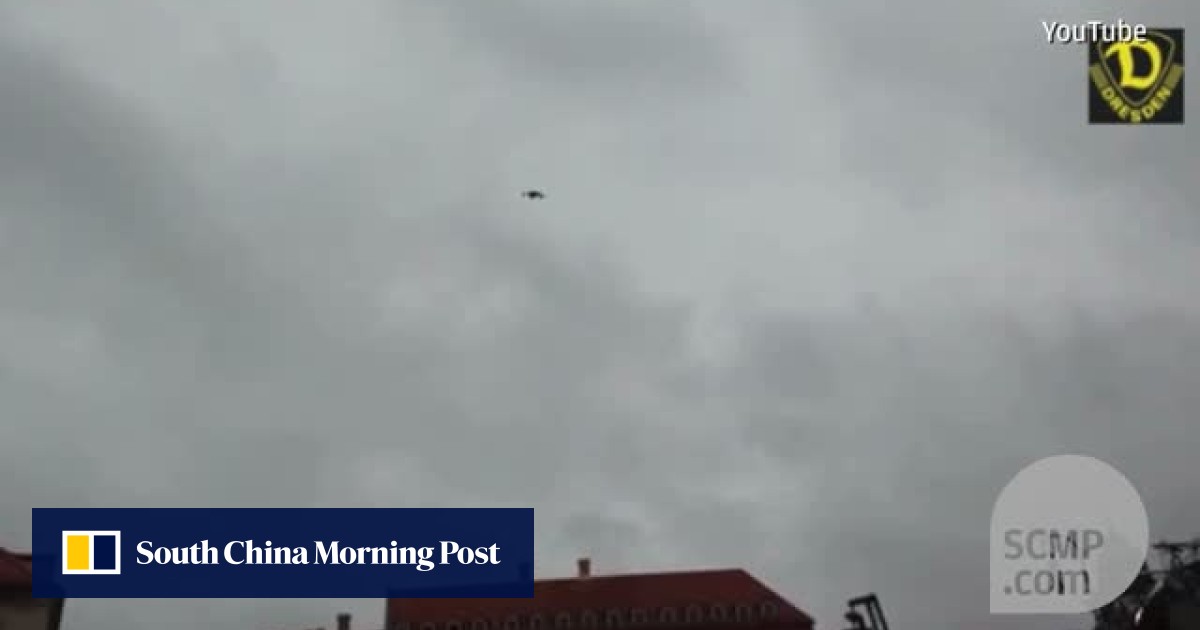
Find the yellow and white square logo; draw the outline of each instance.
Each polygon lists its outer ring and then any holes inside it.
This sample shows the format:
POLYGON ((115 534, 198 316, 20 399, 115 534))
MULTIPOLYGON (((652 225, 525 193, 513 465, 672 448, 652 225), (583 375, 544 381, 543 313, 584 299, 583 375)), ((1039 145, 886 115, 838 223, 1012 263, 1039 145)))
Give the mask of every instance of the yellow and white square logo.
POLYGON ((62 531, 62 575, 120 575, 120 531, 62 531))

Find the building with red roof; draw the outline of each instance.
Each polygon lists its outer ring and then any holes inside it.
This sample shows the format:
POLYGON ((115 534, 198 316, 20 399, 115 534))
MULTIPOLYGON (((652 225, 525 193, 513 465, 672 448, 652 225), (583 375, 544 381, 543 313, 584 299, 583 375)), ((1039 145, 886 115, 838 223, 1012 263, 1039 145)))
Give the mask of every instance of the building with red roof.
POLYGON ((592 576, 590 559, 579 559, 576 578, 536 580, 533 599, 391 599, 387 601, 385 617, 387 630, 812 630, 815 621, 810 616, 744 570, 734 569, 592 576))
POLYGON ((4 630, 58 630, 61 621, 64 599, 39 599, 32 596, 33 585, 32 574, 32 556, 26 553, 14 552, 0 547, 0 627, 4 630))

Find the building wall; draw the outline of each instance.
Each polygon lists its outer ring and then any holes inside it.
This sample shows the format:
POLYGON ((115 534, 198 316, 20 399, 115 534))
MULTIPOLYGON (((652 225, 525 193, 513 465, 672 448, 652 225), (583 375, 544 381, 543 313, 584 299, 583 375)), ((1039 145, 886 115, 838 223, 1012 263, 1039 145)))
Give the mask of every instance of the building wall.
POLYGON ((768 600, 752 603, 733 604, 711 603, 705 606, 697 604, 692 605, 643 608, 618 608, 554 610, 529 614, 514 614, 499 618, 471 617, 441 621, 391 619, 388 630, 783 630, 808 625, 784 622, 781 618, 781 603, 768 600))

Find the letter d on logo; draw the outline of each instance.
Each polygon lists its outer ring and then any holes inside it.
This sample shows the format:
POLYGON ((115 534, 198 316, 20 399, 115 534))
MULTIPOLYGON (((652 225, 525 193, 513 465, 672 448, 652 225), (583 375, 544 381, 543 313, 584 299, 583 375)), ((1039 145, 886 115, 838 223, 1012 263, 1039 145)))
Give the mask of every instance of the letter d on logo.
POLYGON ((990 546, 990 606, 992 614, 1083 614, 1114 601, 1135 579, 1145 561, 1149 546, 1148 518, 1138 492, 1124 475, 1098 459, 1073 454, 1040 459, 1019 472, 1000 493, 992 512, 990 546))

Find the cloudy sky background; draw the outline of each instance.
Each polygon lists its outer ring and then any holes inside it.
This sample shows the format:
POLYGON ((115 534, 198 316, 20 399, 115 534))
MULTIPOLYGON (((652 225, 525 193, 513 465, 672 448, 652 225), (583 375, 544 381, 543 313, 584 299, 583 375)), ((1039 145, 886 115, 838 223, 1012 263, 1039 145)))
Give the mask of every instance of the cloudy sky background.
MULTIPOLYGON (((46 2, 0 1, 0 393, 5 405, 0 430, 0 546, 27 547, 32 506, 535 506, 541 575, 568 575, 578 554, 592 554, 597 572, 742 565, 817 616, 822 628, 838 628, 845 599, 875 589, 897 629, 1083 628, 1081 620, 990 618, 987 612, 987 521, 997 492, 1020 467, 1039 457, 1072 451, 1102 457, 1126 473, 1143 494, 1156 538, 1200 534, 1194 447, 1200 432, 1200 232, 1198 127, 1102 128, 1085 125, 1083 48, 1046 45, 1040 20, 1125 19, 1167 26, 1197 22, 1195 2, 1032 2, 530 1, 46 2), (544 187, 545 202, 521 201, 524 187, 544 187)), ((346 607, 365 629, 381 624, 381 601, 71 601, 65 628, 206 630, 316 626, 346 607)))

